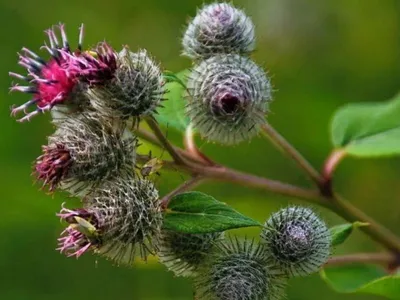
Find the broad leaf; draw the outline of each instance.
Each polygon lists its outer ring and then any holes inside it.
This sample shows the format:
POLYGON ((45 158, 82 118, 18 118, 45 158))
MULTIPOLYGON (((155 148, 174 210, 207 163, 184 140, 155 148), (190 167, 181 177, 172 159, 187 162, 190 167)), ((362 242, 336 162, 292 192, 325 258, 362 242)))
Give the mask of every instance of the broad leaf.
POLYGON ((261 226, 261 224, 256 221, 241 214, 232 208, 208 195, 198 192, 190 192, 186 193, 180 194, 171 199, 164 217, 164 228, 181 232, 190 233, 204 233, 219 232, 235 228, 255 226, 261 226))
POLYGON ((168 71, 164 75, 166 82, 166 86, 167 92, 165 96, 166 100, 162 102, 163 107, 159 108, 155 117, 159 123, 166 126, 171 127, 179 131, 184 131, 189 124, 189 120, 185 114, 185 101, 184 97, 186 92, 186 78, 188 74, 187 70, 174 74, 168 71))
POLYGON ((320 272, 321 277, 336 291, 340 293, 365 293, 383 296, 387 297, 389 299, 400 299, 400 275, 389 276, 385 276, 385 272, 376 266, 370 265, 346 265, 348 266, 332 267, 328 267, 320 272))
POLYGON ((370 225, 368 223, 356 222, 352 223, 351 225, 351 223, 343 224, 335 226, 330 229, 332 240, 332 246, 336 246, 341 244, 344 243, 351 234, 354 228, 362 227, 370 225))
POLYGON ((371 103, 361 103, 349 104, 339 109, 334 115, 331 126, 332 141, 336 148, 343 148, 348 154, 362 157, 379 156, 400 155, 400 95, 397 95, 393 100, 385 102, 371 103))

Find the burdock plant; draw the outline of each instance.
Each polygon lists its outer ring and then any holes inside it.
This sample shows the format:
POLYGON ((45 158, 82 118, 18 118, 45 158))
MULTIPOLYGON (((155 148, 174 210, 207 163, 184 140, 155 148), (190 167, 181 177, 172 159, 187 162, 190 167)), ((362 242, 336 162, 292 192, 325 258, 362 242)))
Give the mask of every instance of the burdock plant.
MULTIPOLYGON (((49 42, 42 47, 50 54, 45 58, 24 47, 19 55, 19 64, 26 69, 27 75, 9 74, 14 77, 27 82, 26 86, 14 85, 11 90, 32 94, 32 98, 24 104, 12 109, 12 114, 26 114, 18 121, 25 121, 42 112, 52 111, 54 130, 34 164, 34 176, 50 192, 65 191, 80 200, 80 205, 65 204, 57 215, 66 227, 58 240, 58 250, 65 255, 78 257, 89 252, 105 257, 117 264, 132 266, 136 258, 146 260, 149 255, 157 255, 160 261, 177 276, 191 277, 194 282, 196 300, 281 300, 286 282, 291 276, 303 276, 320 272, 324 280, 333 280, 325 269, 335 264, 360 263, 380 263, 390 272, 399 268, 400 238, 340 196, 333 186, 333 172, 346 155, 369 157, 400 154, 398 139, 400 97, 386 103, 349 105, 339 110, 332 120, 332 138, 335 148, 319 172, 267 122, 266 115, 270 110, 272 95, 271 82, 267 72, 249 56, 255 45, 254 24, 244 12, 227 3, 214 3, 202 7, 186 29, 182 43, 184 54, 193 60, 191 69, 176 73, 164 71, 145 49, 133 52, 126 47, 116 50, 104 41, 89 49, 83 49, 83 25, 80 29, 77 48, 72 51, 63 24, 46 31, 49 42), (196 146, 197 133, 206 142, 220 143, 226 146, 249 142, 259 133, 265 136, 299 166, 315 185, 314 190, 235 170, 216 162, 196 146), (213 180, 230 182, 308 201, 335 212, 349 222, 332 228, 310 207, 290 206, 272 214, 263 225, 204 193, 187 191, 204 182, 213 180), (333 256, 335 247, 344 242, 356 226, 388 251, 381 253, 371 253, 359 255, 333 256), (157 185, 165 179, 164 168, 188 174, 189 178, 175 189, 160 197, 157 185), (236 238, 224 239, 226 230, 252 226, 259 228, 261 233, 260 241, 236 238), (180 131, 184 139, 184 148, 174 145, 165 135, 161 126, 180 131), (140 146, 148 142, 167 151, 171 158, 165 160, 148 154, 148 149, 140 146)), ((397 291, 398 277, 387 274, 359 289, 399 299, 397 291)), ((241 153, 245 162, 253 158, 247 153, 241 153)), ((267 154, 260 159, 270 159, 267 154)))

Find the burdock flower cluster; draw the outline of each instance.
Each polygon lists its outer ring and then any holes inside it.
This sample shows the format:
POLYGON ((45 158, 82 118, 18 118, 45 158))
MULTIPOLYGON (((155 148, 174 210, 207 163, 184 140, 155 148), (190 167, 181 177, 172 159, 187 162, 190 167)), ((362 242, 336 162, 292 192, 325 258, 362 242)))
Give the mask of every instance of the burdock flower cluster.
POLYGON ((67 223, 67 228, 63 231, 59 240, 59 250, 69 256, 79 256, 90 250, 103 255, 120 263, 131 264, 138 249, 143 258, 156 251, 162 224, 162 212, 157 189, 147 178, 142 178, 135 172, 137 143, 137 139, 127 128, 126 123, 152 113, 160 104, 164 91, 161 70, 144 50, 134 53, 125 48, 119 53, 104 41, 92 49, 83 49, 83 25, 80 29, 78 47, 73 52, 68 41, 64 24, 46 30, 49 41, 43 47, 51 56, 46 59, 23 47, 19 62, 28 71, 26 76, 13 73, 9 74, 30 84, 26 86, 14 85, 11 90, 29 93, 33 95, 32 99, 23 105, 12 109, 12 114, 25 113, 20 122, 28 121, 35 115, 51 110, 55 132, 48 137, 48 144, 43 147, 43 153, 37 159, 34 165, 34 175, 51 193, 59 189, 81 198, 83 207, 75 209, 69 209, 64 206, 58 216, 67 223))
MULTIPOLYGON (((24 114, 18 121, 23 122, 49 110, 55 130, 43 147, 43 152, 34 162, 34 175, 50 193, 61 190, 81 199, 81 207, 70 209, 64 203, 58 215, 66 226, 58 241, 58 250, 68 256, 78 257, 90 251, 112 260, 117 264, 132 265, 137 255, 145 260, 149 254, 157 254, 160 261, 177 276, 191 277, 194 282, 196 300, 277 300, 282 298, 288 277, 307 275, 317 271, 329 258, 331 247, 331 236, 325 223, 310 208, 294 207, 284 208, 271 216, 262 227, 260 242, 250 239, 227 238, 220 226, 212 222, 200 230, 194 230, 193 220, 186 224, 187 219, 194 209, 196 219, 207 214, 207 210, 195 211, 205 203, 196 202, 192 207, 180 204, 181 215, 167 205, 183 188, 160 199, 158 191, 150 178, 163 163, 154 158, 143 162, 137 152, 139 145, 137 136, 140 132, 141 120, 146 119, 155 136, 148 135, 167 149, 174 161, 169 162, 190 171, 195 179, 200 169, 198 157, 209 165, 214 163, 197 150, 192 153, 171 145, 158 126, 155 117, 166 93, 166 78, 158 65, 144 49, 132 53, 126 46, 118 53, 105 41, 90 49, 83 49, 83 25, 80 29, 78 47, 72 51, 63 24, 46 31, 49 42, 42 47, 50 55, 46 59, 23 47, 18 63, 28 71, 26 75, 10 73, 13 77, 28 82, 26 86, 14 85, 11 90, 32 94, 31 100, 11 110, 13 115, 24 114)), ((183 54, 193 60, 194 65, 185 83, 186 115, 195 131, 208 141, 231 145, 251 139, 265 123, 265 117, 271 98, 271 84, 266 74, 249 56, 255 45, 254 25, 244 12, 227 3, 216 3, 202 7, 188 26, 183 38, 183 54)), ((212 219, 229 212, 229 225, 232 219, 232 211, 226 208, 215 211, 220 206, 216 199, 208 209, 213 212, 212 219)), ((255 221, 250 225, 233 226, 229 228, 260 225, 255 221)), ((224 170, 213 164, 213 170, 224 170)))
POLYGON ((194 66, 187 81, 188 96, 187 113, 193 125, 203 137, 210 141, 218 142, 222 144, 235 144, 249 139, 258 133, 260 127, 265 121, 265 117, 271 97, 271 84, 264 71, 253 61, 248 56, 255 47, 255 35, 253 22, 242 11, 226 3, 217 3, 203 7, 189 25, 183 37, 183 54, 194 60, 194 66))

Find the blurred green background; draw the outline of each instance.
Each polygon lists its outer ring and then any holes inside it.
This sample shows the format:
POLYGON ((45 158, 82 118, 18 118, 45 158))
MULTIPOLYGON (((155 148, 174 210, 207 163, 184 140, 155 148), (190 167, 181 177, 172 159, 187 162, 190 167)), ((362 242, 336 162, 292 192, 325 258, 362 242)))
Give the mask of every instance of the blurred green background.
MULTIPOLYGON (((193 16, 202 0, 148 0, 144 1, 128 0, 77 0, 61 1, 39 0, 0 0, 1 71, 0 76, 1 117, 0 154, 1 165, 0 238, 0 299, 15 300, 36 299, 47 300, 122 299, 191 299, 190 281, 175 278, 160 265, 154 262, 131 269, 114 267, 110 262, 87 255, 78 260, 61 255, 54 249, 62 226, 55 214, 66 197, 59 193, 52 197, 39 190, 39 185, 32 185, 31 163, 39 154, 48 134, 52 132, 48 115, 38 117, 28 123, 20 124, 9 116, 11 104, 20 104, 28 100, 28 96, 16 93, 9 96, 8 89, 12 81, 8 76, 8 71, 22 71, 17 65, 17 52, 24 46, 36 51, 45 41, 44 29, 61 21, 66 23, 71 45, 76 42, 79 24, 83 22, 86 26, 85 46, 89 47, 106 38, 116 49, 128 44, 131 49, 146 48, 169 70, 178 71, 191 65, 188 60, 179 56, 181 35, 189 16, 193 16)), ((331 149, 329 134, 330 117, 336 108, 347 102, 370 101, 383 101, 397 93, 400 87, 400 0, 253 0, 235 2, 239 7, 243 7, 256 24, 258 46, 253 58, 268 70, 275 88, 275 94, 269 121, 319 169, 331 149)), ((354 203, 400 235, 400 208, 399 159, 359 160, 348 158, 341 164, 335 178, 335 186, 354 203)), ((266 141, 259 138, 228 151, 221 147, 200 142, 201 148, 217 160, 242 170, 284 181, 306 186, 311 185, 291 162, 287 160, 266 141)), ((222 183, 212 183, 199 188, 261 222, 273 211, 293 200, 260 191, 222 183)), ((381 299, 373 296, 342 296, 332 291, 315 275, 307 278, 291 280, 288 292, 288 300, 314 299, 381 299)), ((336 253, 379 250, 378 246, 360 233, 356 233, 345 245, 338 248, 336 253)), ((157 181, 163 194, 183 181, 177 174, 165 173, 157 181)), ((335 215, 320 209, 331 226, 342 221, 335 215)), ((258 235, 256 230, 240 230, 237 234, 258 235)), ((179 135, 170 130, 168 135, 180 144, 179 135)), ((69 198, 68 202, 79 203, 69 198)))

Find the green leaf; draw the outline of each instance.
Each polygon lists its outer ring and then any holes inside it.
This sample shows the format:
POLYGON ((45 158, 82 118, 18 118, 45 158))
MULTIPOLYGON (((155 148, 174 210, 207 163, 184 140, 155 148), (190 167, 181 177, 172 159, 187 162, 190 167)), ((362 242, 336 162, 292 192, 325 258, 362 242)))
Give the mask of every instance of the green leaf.
POLYGON ((353 229, 366 226, 370 225, 367 223, 358 222, 353 222, 355 223, 350 223, 338 225, 331 228, 330 231, 332 239, 332 246, 337 246, 345 242, 346 239, 350 236, 353 231, 353 229))
POLYGON ((396 155, 400 155, 400 94, 390 101, 373 103, 358 103, 345 105, 336 112, 331 123, 331 128, 332 142, 336 148, 343 148, 348 154, 361 157, 383 156, 396 155))
POLYGON ((185 101, 184 96, 186 92, 186 78, 188 74, 189 70, 185 70, 176 74, 169 72, 165 72, 164 77, 166 81, 166 89, 169 91, 166 94, 166 100, 162 102, 163 107, 159 108, 155 117, 160 124, 166 126, 171 127, 179 131, 184 131, 189 124, 189 120, 185 114, 185 101))
POLYGON ((206 233, 219 232, 235 228, 258 226, 262 225, 258 222, 241 214, 232 208, 208 195, 200 192, 186 192, 178 195, 172 198, 165 213, 164 224, 165 229, 188 233, 206 233))
POLYGON ((340 293, 367 293, 386 297, 389 299, 400 299, 400 275, 386 276, 384 271, 376 266, 370 265, 346 265, 348 266, 328 267, 320 271, 320 274, 323 279, 331 288, 340 293))

